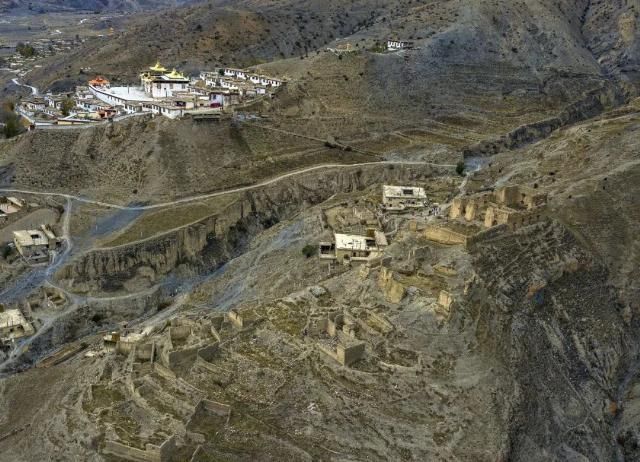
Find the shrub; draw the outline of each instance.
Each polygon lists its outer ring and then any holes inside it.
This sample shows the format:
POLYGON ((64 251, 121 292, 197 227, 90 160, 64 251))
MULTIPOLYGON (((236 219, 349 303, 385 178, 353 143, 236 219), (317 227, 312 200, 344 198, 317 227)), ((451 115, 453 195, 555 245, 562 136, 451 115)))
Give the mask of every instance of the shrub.
POLYGON ((11 253, 12 249, 11 248, 8 244, 6 244, 1 248, 0 253, 1 254, 3 259, 7 259, 11 253))
POLYGON ((72 98, 68 97, 62 101, 61 107, 61 111, 62 113, 65 117, 70 115, 71 111, 75 108, 76 104, 74 100, 72 98))
POLYGON ((459 161, 456 166, 456 171, 458 175, 463 176, 465 169, 465 165, 464 161, 459 161))
POLYGON ((302 252, 302 253, 306 258, 310 258, 316 255, 318 250, 316 246, 314 245, 308 244, 303 247, 302 252))

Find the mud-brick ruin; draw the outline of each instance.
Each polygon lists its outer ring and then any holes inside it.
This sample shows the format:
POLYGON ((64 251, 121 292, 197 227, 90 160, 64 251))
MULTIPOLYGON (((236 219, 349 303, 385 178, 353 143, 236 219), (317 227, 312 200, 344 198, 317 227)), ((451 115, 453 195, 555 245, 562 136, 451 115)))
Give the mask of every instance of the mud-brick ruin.
POLYGON ((534 223, 540 220, 547 201, 547 194, 532 188, 512 185, 502 187, 493 192, 484 192, 469 196, 457 198, 452 203, 449 216, 451 220, 462 219, 467 222, 482 222, 485 228, 491 228, 496 226, 505 225, 512 230, 534 223))

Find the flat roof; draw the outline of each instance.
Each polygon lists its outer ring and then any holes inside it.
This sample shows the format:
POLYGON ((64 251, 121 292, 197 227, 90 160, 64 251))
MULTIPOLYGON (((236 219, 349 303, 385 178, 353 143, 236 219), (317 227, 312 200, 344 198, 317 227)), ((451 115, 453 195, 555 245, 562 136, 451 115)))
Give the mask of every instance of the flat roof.
POLYGON ((383 185, 383 193, 385 197, 406 198, 412 198, 425 199, 427 198, 426 194, 425 189, 421 187, 405 186, 399 186, 383 185))
POLYGON ((40 245, 47 245, 49 241, 49 237, 41 230, 22 230, 18 231, 13 231, 14 239, 19 246, 26 247, 40 245))
POLYGON ((15 205, 20 207, 24 207, 24 202, 21 200, 15 197, 5 197, 6 201, 11 203, 15 205))
POLYGON ((335 245, 337 249, 358 250, 368 250, 375 247, 375 239, 370 237, 357 235, 337 234, 334 235, 335 239, 335 245), (367 241, 373 242, 374 245, 370 246, 367 243, 367 241))
POLYGON ((159 76, 153 77, 153 82, 160 82, 165 83, 163 82, 172 83, 189 83, 189 78, 185 77, 172 77, 169 75, 161 75, 163 76, 159 76))
POLYGON ((10 309, 0 313, 0 328, 4 328, 19 325, 23 325, 27 323, 26 319, 22 313, 19 309, 10 309))
POLYGON ((103 93, 110 94, 118 98, 134 102, 150 102, 154 100, 154 99, 146 94, 143 89, 136 87, 111 87, 109 88, 102 88, 98 89, 103 93))

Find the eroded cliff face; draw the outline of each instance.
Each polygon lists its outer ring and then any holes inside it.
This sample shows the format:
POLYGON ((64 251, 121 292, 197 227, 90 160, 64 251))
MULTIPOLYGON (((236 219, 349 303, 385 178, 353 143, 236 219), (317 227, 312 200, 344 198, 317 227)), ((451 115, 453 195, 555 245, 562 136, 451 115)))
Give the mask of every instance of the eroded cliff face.
POLYGON ((150 269, 152 282, 183 264, 195 272, 214 270, 242 251, 251 238, 261 231, 283 220, 291 217, 308 207, 323 202, 333 195, 361 190, 373 184, 392 182, 400 183, 423 180, 436 173, 432 166, 382 166, 377 165, 335 170, 333 173, 309 174, 246 193, 243 197, 230 205, 223 212, 157 237, 112 248, 93 250, 77 257, 58 272, 57 279, 62 280, 72 289, 85 291, 93 289, 108 290, 120 290, 124 283, 141 273, 148 275, 150 269))

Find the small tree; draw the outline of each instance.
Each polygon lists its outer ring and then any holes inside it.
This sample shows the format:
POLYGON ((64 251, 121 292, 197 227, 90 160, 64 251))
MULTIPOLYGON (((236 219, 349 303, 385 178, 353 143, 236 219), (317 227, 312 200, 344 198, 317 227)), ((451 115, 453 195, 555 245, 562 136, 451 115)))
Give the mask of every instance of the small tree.
POLYGON ((74 100, 72 98, 68 97, 62 101, 61 106, 61 111, 64 117, 71 115, 70 114, 72 109, 74 109, 76 105, 74 100))
POLYGON ((22 56, 26 58, 34 57, 37 53, 35 49, 32 45, 19 42, 16 47, 16 51, 22 56))
POLYGON ((4 120, 3 133, 6 138, 11 138, 16 136, 23 132, 23 128, 20 122, 20 118, 15 112, 10 112, 5 115, 4 120))
POLYGON ((10 255, 12 251, 11 247, 7 244, 3 245, 0 250, 0 256, 1 254, 2 258, 6 260, 10 255))
POLYGON ((464 161, 459 161, 456 166, 456 171, 458 175, 463 176, 466 168, 464 161))

